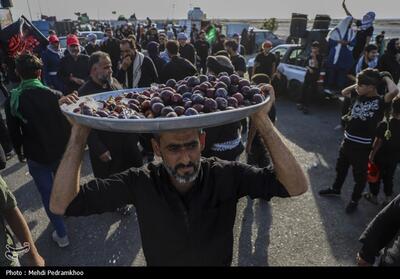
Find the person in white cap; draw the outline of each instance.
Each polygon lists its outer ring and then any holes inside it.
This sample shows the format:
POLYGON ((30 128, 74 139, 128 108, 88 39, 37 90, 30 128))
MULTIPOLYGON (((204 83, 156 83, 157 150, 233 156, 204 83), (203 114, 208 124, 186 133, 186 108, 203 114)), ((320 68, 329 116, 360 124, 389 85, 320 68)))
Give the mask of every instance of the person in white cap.
POLYGON ((88 43, 85 48, 86 51, 89 56, 93 53, 97 51, 100 51, 100 46, 96 43, 97 37, 97 35, 93 33, 89 33, 86 38, 88 43))

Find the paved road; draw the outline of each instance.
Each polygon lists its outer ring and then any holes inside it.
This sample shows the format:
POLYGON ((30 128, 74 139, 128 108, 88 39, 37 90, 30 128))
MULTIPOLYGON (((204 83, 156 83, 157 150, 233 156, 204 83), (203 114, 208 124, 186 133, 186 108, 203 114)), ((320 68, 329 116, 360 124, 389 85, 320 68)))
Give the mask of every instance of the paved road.
MULTIPOLYGON (((335 177, 334 167, 342 134, 341 130, 333 130, 338 123, 339 105, 334 103, 323 103, 312 109, 312 115, 303 115, 297 111, 293 102, 283 99, 278 99, 278 128, 287 139, 291 148, 308 174, 311 186, 308 192, 300 197, 288 199, 274 198, 269 204, 264 201, 252 200, 243 197, 238 204, 237 216, 234 231, 234 250, 233 265, 246 266, 346 266, 354 264, 354 256, 359 246, 358 237, 368 223, 378 211, 379 207, 371 205, 365 201, 361 201, 358 212, 351 216, 345 215, 344 208, 350 197, 353 183, 351 175, 347 180, 341 198, 320 198, 317 194, 318 190, 330 185, 335 177)), ((40 252, 49 265, 68 266, 141 266, 145 265, 137 220, 134 214, 128 217, 121 217, 117 212, 88 217, 75 218, 71 217, 66 219, 71 245, 64 249, 58 248, 50 239, 52 230, 41 204, 40 198, 25 165, 18 163, 14 157, 2 174, 18 200, 20 208, 28 222, 40 252)), ((86 153, 83 170, 83 179, 91 179, 91 167, 86 153)), ((399 170, 395 178, 395 191, 399 193, 399 170)))

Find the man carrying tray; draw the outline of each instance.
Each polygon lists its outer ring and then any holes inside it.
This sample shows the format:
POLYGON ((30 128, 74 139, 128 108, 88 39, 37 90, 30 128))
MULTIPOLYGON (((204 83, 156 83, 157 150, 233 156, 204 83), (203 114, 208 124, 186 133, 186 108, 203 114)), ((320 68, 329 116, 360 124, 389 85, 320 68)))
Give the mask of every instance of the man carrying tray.
POLYGON ((186 129, 156 134, 152 140, 155 153, 162 158, 162 162, 149 164, 141 168, 133 168, 105 179, 96 179, 79 186, 81 164, 87 137, 90 132, 89 128, 74 123, 69 143, 57 173, 51 198, 51 209, 54 213, 69 216, 84 216, 112 211, 126 204, 133 204, 136 208, 141 234, 144 254, 148 265, 153 266, 168 265, 172 266, 183 265, 195 266, 199 265, 214 266, 231 264, 233 244, 233 228, 235 220, 237 202, 242 197, 261 198, 269 200, 274 196, 283 197, 297 196, 306 192, 308 182, 302 169, 285 143, 284 139, 266 116, 274 100, 275 93, 271 85, 265 85, 262 89, 270 92, 271 100, 260 111, 253 115, 252 119, 271 155, 276 171, 257 168, 237 162, 222 161, 216 158, 201 158, 201 152, 204 147, 205 134, 196 129, 186 129))

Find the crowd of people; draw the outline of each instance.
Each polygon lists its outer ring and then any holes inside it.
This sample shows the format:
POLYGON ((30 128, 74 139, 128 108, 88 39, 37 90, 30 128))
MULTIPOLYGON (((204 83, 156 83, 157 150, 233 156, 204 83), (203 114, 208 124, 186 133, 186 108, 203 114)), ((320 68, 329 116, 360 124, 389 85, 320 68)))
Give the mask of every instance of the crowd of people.
MULTIPOLYGON (((88 43, 84 48, 75 34, 67 36, 67 50, 61 51, 57 34, 51 33, 46 50, 39 54, 23 53, 15 59, 16 82, 9 84, 10 93, 2 83, 2 90, 8 98, 5 104, 7 125, 0 118, 0 133, 2 168, 15 151, 20 162, 27 163, 29 171, 40 194, 45 211, 54 229, 51 237, 61 248, 69 245, 68 233, 62 216, 85 216, 99 213, 117 211, 124 215, 131 213, 129 205, 135 206, 141 231, 144 254, 148 265, 230 265, 232 259, 233 227, 238 199, 244 196, 269 200, 274 196, 287 197, 300 195, 306 191, 308 183, 304 172, 274 125, 276 119, 274 79, 277 75, 278 57, 271 53, 272 42, 266 41, 257 55, 250 83, 269 93, 272 100, 247 123, 247 120, 201 131, 195 129, 153 134, 124 134, 90 129, 67 120, 60 110, 60 105, 73 103, 81 96, 126 88, 149 87, 155 83, 166 83, 169 79, 181 80, 189 76, 202 74, 217 75, 223 73, 246 76, 245 48, 241 43, 239 33, 230 40, 220 33, 212 46, 207 39, 205 30, 197 30, 194 25, 190 34, 174 31, 160 32, 149 23, 147 27, 138 26, 137 30, 130 25, 114 30, 109 27, 105 28, 105 39, 98 45, 95 34, 88 34, 88 43), (90 161, 95 179, 80 186, 80 168, 86 144, 89 149, 90 161), (239 163, 239 157, 245 150, 248 164, 239 163), (247 128, 247 141, 242 138, 247 128), (160 156, 161 162, 154 159, 160 156)), ((390 40, 385 52, 380 56, 381 45, 369 44, 375 13, 368 13, 361 22, 357 32, 350 28, 355 19, 349 14, 328 36, 330 51, 327 59, 328 85, 336 86, 348 100, 344 115, 344 136, 336 166, 337 175, 332 187, 319 191, 320 196, 340 195, 349 168, 352 167, 355 183, 353 194, 345 211, 353 214, 362 196, 377 205, 380 181, 384 182, 385 209, 373 222, 361 238, 363 247, 357 257, 359 265, 373 264, 379 251, 390 243, 400 227, 397 216, 399 209, 399 197, 394 198, 393 177, 400 158, 400 94, 397 86, 400 76, 400 39, 390 40), (369 164, 378 166, 381 176, 373 181, 369 172, 369 164), (397 222, 389 233, 383 226, 397 222), (363 193, 369 180, 371 192, 363 193)), ((37 251, 25 221, 4 181, 0 178, 1 215, 11 227, 21 243, 27 242, 30 246, 29 258, 32 265, 44 265, 44 261, 37 251)), ((323 63, 319 42, 313 42, 299 107, 306 114, 323 63)), ((399 263, 399 240, 382 259, 382 264, 399 263)), ((4 245, 0 244, 1 265, 7 265, 3 250, 4 245)), ((2 226, 0 243, 7 239, 2 226)), ((16 257, 6 258, 16 265, 16 257)))

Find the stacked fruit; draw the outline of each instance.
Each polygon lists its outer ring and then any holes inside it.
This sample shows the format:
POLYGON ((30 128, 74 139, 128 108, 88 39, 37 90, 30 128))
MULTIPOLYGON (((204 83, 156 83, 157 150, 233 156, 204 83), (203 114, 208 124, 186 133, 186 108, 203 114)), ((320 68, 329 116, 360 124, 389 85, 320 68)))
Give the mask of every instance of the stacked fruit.
POLYGON ((106 101, 101 101, 100 105, 94 106, 89 103, 83 102, 73 112, 90 116, 125 119, 135 119, 148 118, 189 116, 220 111, 231 110, 242 107, 258 104, 263 102, 268 92, 263 92, 257 87, 251 87, 249 81, 240 77, 235 74, 229 76, 227 73, 221 73, 218 77, 210 75, 191 76, 177 82, 171 78, 164 84, 157 87, 152 87, 141 92, 126 92, 120 96, 116 97, 111 97, 106 101))

